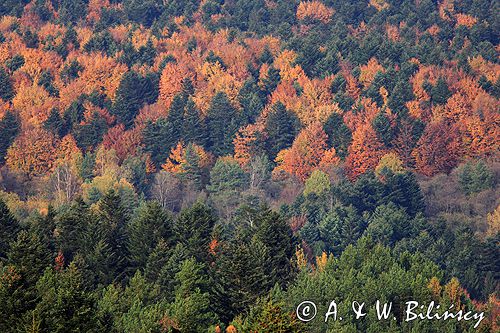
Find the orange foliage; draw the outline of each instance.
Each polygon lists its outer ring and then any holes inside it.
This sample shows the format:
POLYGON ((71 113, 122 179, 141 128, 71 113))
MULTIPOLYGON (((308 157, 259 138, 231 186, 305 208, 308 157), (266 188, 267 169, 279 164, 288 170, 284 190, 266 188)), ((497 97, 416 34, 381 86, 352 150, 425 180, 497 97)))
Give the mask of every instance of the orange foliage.
POLYGON ((159 97, 162 101, 167 109, 169 108, 172 101, 175 95, 179 93, 182 89, 182 82, 184 78, 188 76, 187 69, 184 67, 180 66, 176 63, 171 62, 166 65, 162 73, 160 80, 160 88, 159 97))
POLYGON ((389 6, 389 4, 383 0, 371 0, 369 1, 369 5, 370 5, 377 9, 377 11, 380 11, 388 8, 389 6))
POLYGON ((428 124, 424 132, 412 154, 415 159, 416 167, 419 172, 425 175, 430 176, 434 175, 440 172, 448 172, 459 163, 460 146, 457 135, 457 130, 442 122, 428 124))
POLYGON ((473 25, 477 23, 477 18, 474 17, 466 14, 457 13, 459 14, 456 14, 456 19, 457 21, 456 26, 466 26, 467 28, 471 28, 473 25))
POLYGON ((284 150, 279 153, 276 159, 278 165, 273 172, 276 174, 282 171, 295 176, 303 182, 309 177, 312 172, 321 166, 323 167, 338 163, 340 161, 333 150, 328 151, 327 142, 328 138, 322 127, 321 123, 315 122, 304 129, 300 132, 294 141, 292 147, 284 150))
POLYGON ((58 146, 57 150, 56 165, 62 164, 66 161, 75 160, 77 156, 81 153, 80 149, 77 146, 76 141, 71 134, 68 134, 62 138, 58 146))
POLYGON ((140 131, 135 128, 127 131, 126 132, 123 123, 109 129, 103 139, 103 144, 105 148, 109 150, 113 148, 120 162, 120 163, 124 161, 126 157, 136 155, 137 151, 137 147, 140 145, 142 136, 140 131))
POLYGON ((57 106, 57 102, 54 98, 50 96, 44 88, 35 84, 27 85, 23 84, 18 90, 17 94, 12 101, 15 109, 20 111, 20 114, 23 124, 30 124, 36 126, 40 126, 48 117, 52 108, 57 106))
MULTIPOLYGON (((165 164, 161 165, 163 169, 171 173, 180 174, 186 172, 185 167, 188 162, 186 159, 186 150, 187 148, 181 140, 171 151, 170 155, 167 159, 165 164)), ((211 154, 206 152, 202 147, 197 145, 191 142, 188 146, 192 147, 197 156, 198 160, 198 165, 201 169, 207 167, 211 164, 213 159, 211 154)))
POLYGON ((239 81, 225 70, 224 70, 219 62, 213 63, 205 62, 198 71, 202 80, 199 84, 193 99, 197 106, 202 112, 206 112, 208 109, 211 101, 218 92, 224 92, 233 106, 239 108, 238 94, 239 90, 243 84, 243 82, 239 81))
POLYGON ((241 166, 245 166, 255 154, 257 148, 259 135, 260 135, 262 130, 262 126, 251 124, 239 130, 235 137, 233 141, 234 147, 234 158, 241 166))
POLYGON ((353 133, 352 142, 348 149, 349 154, 346 159, 346 163, 347 173, 350 179, 353 179, 369 170, 373 170, 378 164, 382 156, 385 155, 384 145, 379 140, 373 128, 368 122, 357 127, 353 133))
POLYGON ((318 20, 324 23, 328 23, 330 21, 334 11, 330 8, 324 5, 322 2, 314 0, 315 1, 300 2, 296 13, 297 19, 302 20, 309 18, 318 20))
POLYGON ((495 82, 499 79, 500 75, 500 64, 488 62, 480 55, 473 58, 469 58, 469 63, 471 67, 474 71, 480 75, 484 75, 490 82, 495 82))
MULTIPOLYGON (((80 77, 76 81, 82 82, 84 91, 81 91, 80 94, 84 92, 88 94, 95 90, 99 92, 104 93, 114 101, 116 91, 121 80, 122 75, 127 71, 127 67, 125 64, 117 63, 114 59, 99 53, 95 53, 89 56, 83 55, 77 59, 84 68, 84 69, 80 77)), ((62 91, 61 92, 61 96, 63 96, 62 91)))
POLYGON ((377 60, 375 58, 371 58, 366 65, 364 65, 360 66, 360 70, 361 72, 359 78, 361 82, 366 88, 370 86, 374 79, 376 74, 379 72, 384 72, 384 70, 383 66, 379 64, 377 60))
POLYGON ((34 128, 23 132, 20 136, 18 136, 8 150, 6 158, 6 162, 10 169, 23 174, 30 178, 34 176, 39 176, 44 174, 52 169, 57 153, 56 149, 58 142, 54 135, 40 128, 34 128))

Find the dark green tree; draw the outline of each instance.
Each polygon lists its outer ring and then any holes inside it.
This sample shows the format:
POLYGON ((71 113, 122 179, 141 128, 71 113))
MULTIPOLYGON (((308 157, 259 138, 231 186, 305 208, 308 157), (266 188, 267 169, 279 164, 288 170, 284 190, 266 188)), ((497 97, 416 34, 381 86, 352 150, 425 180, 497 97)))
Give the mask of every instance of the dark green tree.
POLYGON ((5 101, 9 101, 13 98, 15 94, 13 86, 8 73, 1 66, 0 71, 0 98, 5 101))
POLYGON ((215 155, 220 156, 231 154, 233 151, 233 139, 239 126, 239 118, 238 111, 232 106, 225 93, 219 91, 213 98, 207 113, 206 120, 208 135, 208 147, 215 155))
POLYGON ((337 155, 342 158, 346 158, 348 148, 352 140, 352 134, 350 130, 344 122, 341 114, 336 113, 332 113, 328 118, 323 127, 325 132, 328 136, 328 142, 329 146, 335 148, 337 155))
POLYGON ((19 131, 20 127, 20 122, 18 118, 13 112, 7 111, 4 116, 0 121, 0 164, 3 164, 7 151, 10 145, 11 145, 19 131))
POLYGON ((274 160, 278 152, 291 146, 300 128, 300 122, 296 116, 292 112, 288 111, 282 103, 279 102, 272 106, 272 109, 267 118, 265 126, 265 131, 267 135, 266 142, 266 150, 269 156, 270 160, 274 160))
POLYGON ((160 240, 164 240, 167 244, 171 245, 173 240, 172 227, 173 222, 171 217, 166 213, 158 203, 153 201, 146 203, 138 208, 135 216, 126 227, 128 236, 127 247, 129 255, 129 263, 134 268, 145 269, 148 258, 153 250, 155 249, 160 240))
POLYGON ((206 261, 209 253, 209 245, 213 228, 216 222, 216 217, 212 209, 201 203, 195 203, 192 207, 182 210, 174 224, 174 231, 177 237, 178 241, 185 245, 191 255, 198 259, 200 261, 206 261))

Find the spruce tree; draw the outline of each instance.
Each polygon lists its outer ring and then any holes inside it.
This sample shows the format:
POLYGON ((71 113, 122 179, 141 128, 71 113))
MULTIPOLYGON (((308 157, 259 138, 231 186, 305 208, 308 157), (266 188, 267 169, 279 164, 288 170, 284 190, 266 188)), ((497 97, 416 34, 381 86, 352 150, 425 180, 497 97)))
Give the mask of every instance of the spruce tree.
POLYGON ((173 236, 171 228, 173 223, 170 216, 164 211, 158 203, 153 201, 140 206, 134 217, 127 226, 127 232, 128 236, 127 245, 130 265, 134 268, 144 269, 150 254, 155 248, 160 240, 164 240, 171 246, 173 236))
POLYGON ((285 106, 279 102, 272 106, 272 109, 267 118, 265 126, 265 131, 267 134, 266 147, 270 160, 274 161, 275 157, 281 149, 289 148, 292 144, 299 130, 300 122, 296 116, 285 108, 285 106))
POLYGON ((182 138, 186 144, 191 143, 197 144, 201 146, 205 146, 207 142, 207 136, 206 129, 204 125, 204 122, 200 119, 200 115, 193 100, 190 98, 186 101, 185 110, 183 125, 183 133, 182 138))
POLYGON ((174 231, 179 241, 184 244, 191 254, 200 261, 206 261, 208 254, 208 246, 211 240, 211 234, 216 221, 216 218, 212 209, 201 203, 195 203, 192 207, 184 209, 179 215, 174 225, 174 231))
POLYGON ((169 112, 167 117, 167 121, 171 124, 172 128, 172 134, 175 141, 177 141, 181 138, 183 126, 184 116, 184 109, 186 105, 186 100, 182 94, 178 94, 174 96, 174 97, 169 109, 169 112))
POLYGON ((4 67, 0 67, 0 99, 4 100, 5 101, 10 101, 14 96, 14 89, 8 73, 2 68, 4 67))
POLYGON ((230 154, 233 152, 233 140, 239 126, 239 122, 237 110, 232 106, 225 93, 219 92, 214 97, 211 102, 207 115, 206 120, 209 142, 208 146, 213 153, 218 156, 222 156, 230 154))
POLYGON ((120 122, 124 124, 127 128, 131 127, 136 116, 142 104, 141 76, 134 71, 130 71, 123 75, 116 93, 116 99, 111 111, 113 115, 115 115, 120 122))
POLYGON ((13 112, 7 111, 3 118, 0 121, 0 164, 2 164, 6 155, 8 149, 14 140, 19 131, 20 127, 20 123, 18 119, 13 112))
POLYGON ((328 118, 324 125, 324 130, 328 137, 328 142, 329 146, 335 148, 337 155, 342 158, 346 157, 348 152, 348 148, 352 140, 352 134, 350 130, 344 122, 342 115, 338 113, 332 113, 328 118))
POLYGON ((6 257, 7 252, 9 248, 9 244, 11 241, 16 239, 17 235, 21 229, 18 222, 11 213, 4 201, 0 198, 0 260, 6 257))

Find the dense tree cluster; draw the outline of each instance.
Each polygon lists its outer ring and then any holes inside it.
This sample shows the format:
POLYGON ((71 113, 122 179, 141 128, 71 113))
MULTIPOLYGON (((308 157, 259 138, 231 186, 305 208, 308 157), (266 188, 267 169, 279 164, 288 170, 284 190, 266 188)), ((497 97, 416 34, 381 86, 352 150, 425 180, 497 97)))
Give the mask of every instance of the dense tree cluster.
POLYGON ((353 1, 173 0, 4 0, 0 4, 0 332, 42 332, 345 332, 470 331, 466 323, 405 323, 400 316, 395 323, 377 322, 372 312, 362 321, 300 323, 293 307, 308 297, 326 306, 331 298, 374 300, 381 297, 390 300, 414 298, 446 304, 459 302, 464 308, 487 311, 480 331, 498 331, 500 199, 500 145, 500 26, 498 1, 491 0, 357 0, 353 1))

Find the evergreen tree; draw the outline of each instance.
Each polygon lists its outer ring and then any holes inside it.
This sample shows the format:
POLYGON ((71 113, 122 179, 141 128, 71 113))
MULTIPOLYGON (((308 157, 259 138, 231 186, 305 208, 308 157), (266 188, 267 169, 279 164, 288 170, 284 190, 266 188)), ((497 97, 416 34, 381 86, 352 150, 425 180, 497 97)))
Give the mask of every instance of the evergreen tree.
POLYGON ((270 160, 274 160, 278 152, 291 146, 300 128, 300 122, 296 116, 286 109, 284 105, 279 102, 272 106, 273 107, 267 118, 265 126, 265 131, 267 134, 266 147, 270 160))
POLYGON ((57 136, 60 137, 64 136, 65 129, 65 125, 63 119, 61 118, 59 110, 57 108, 53 108, 50 113, 49 116, 45 122, 44 121, 43 127, 57 136))
POLYGON ((0 260, 6 257, 7 252, 9 248, 9 243, 17 238, 17 235, 21 229, 18 222, 11 213, 4 201, 0 198, 0 260))
POLYGON ((437 104, 446 104, 446 103, 448 99, 451 95, 451 93, 446 82, 444 78, 440 77, 437 81, 435 86, 433 86, 430 93, 432 102, 436 103, 437 104))
POLYGON ((164 119, 160 119, 153 123, 148 121, 143 133, 144 138, 143 140, 145 147, 145 151, 150 154, 152 159, 156 166, 158 166, 165 162, 170 153, 171 149, 177 142, 175 136, 175 131, 171 123, 164 119))
POLYGON ((182 94, 177 94, 174 98, 171 104, 167 118, 167 120, 171 125, 173 130, 172 134, 175 141, 181 140, 182 131, 184 123, 184 111, 186 104, 186 100, 182 94))
POLYGON ((350 130, 344 122, 341 114, 336 113, 332 113, 328 118, 323 127, 325 132, 328 136, 328 142, 329 146, 335 148, 336 153, 339 157, 344 158, 347 156, 348 148, 352 140, 352 134, 350 130))
MULTIPOLYGON (((94 244, 100 240, 109 264, 104 267, 106 270, 103 272, 107 282, 108 283, 114 280, 121 280, 128 264, 127 259, 129 255, 127 248, 127 241, 126 226, 129 219, 119 196, 114 190, 109 190, 99 201, 97 205, 96 221, 90 226, 88 238, 92 237, 95 241, 87 240, 90 244, 94 244)), ((95 259, 94 262, 99 263, 95 259)))
POLYGON ((383 142, 386 147, 391 147, 391 142, 394 136, 394 132, 389 119, 382 111, 373 119, 372 125, 376 133, 378 138, 383 142))
POLYGON ((49 268, 45 272, 36 285, 39 299, 33 313, 33 320, 31 324, 42 331, 53 332, 84 331, 92 331, 95 329, 94 308, 93 299, 90 294, 84 290, 83 277, 81 273, 74 263, 71 263, 68 268, 59 271, 49 268))
POLYGON ((357 214, 355 209, 351 206, 346 207, 342 206, 337 206, 321 221, 319 226, 320 236, 325 246, 324 250, 335 255, 341 253, 348 245, 355 244, 362 235, 366 227, 366 221, 357 214))
POLYGON ((177 286, 175 290, 175 300, 171 307, 170 311, 177 322, 178 329, 182 332, 206 332, 210 326, 216 323, 217 317, 211 310, 210 298, 207 289, 208 280, 205 277, 204 266, 191 258, 181 263, 181 269, 175 276, 177 286))
POLYGON ((182 210, 174 224, 174 231, 178 239, 188 250, 192 255, 200 261, 206 261, 208 254, 208 246, 211 240, 211 234, 216 221, 216 218, 213 211, 208 207, 201 203, 195 203, 192 207, 182 210))
POLYGON ((255 239, 261 242, 267 249, 269 256, 265 265, 265 271, 267 275, 267 281, 271 286, 277 284, 284 286, 292 277, 293 272, 291 259, 294 254, 295 246, 292 231, 284 218, 277 213, 263 207, 261 208, 256 217, 255 239))
POLYGON ((0 164, 2 164, 6 155, 8 149, 14 140, 19 131, 20 127, 20 123, 18 119, 13 112, 8 111, 0 121, 0 164))
POLYGON ((206 122, 209 142, 208 147, 215 155, 220 156, 231 154, 233 150, 233 139, 239 126, 239 122, 237 110, 230 103, 225 93, 219 92, 214 97, 211 102, 206 118, 206 122))
POLYGON ((8 73, 2 68, 4 67, 0 67, 0 99, 4 100, 5 101, 9 101, 13 98, 15 94, 13 86, 8 73))
POLYGON ((144 269, 150 254, 156 247, 159 241, 163 239, 168 244, 172 244, 172 233, 171 229, 173 223, 170 216, 164 211, 158 203, 153 201, 140 206, 134 217, 127 226, 128 241, 127 244, 130 265, 134 268, 144 269))
POLYGON ((207 137, 206 130, 204 123, 200 118, 200 115, 193 100, 189 98, 186 103, 185 107, 184 120, 182 125, 183 131, 182 139, 183 139, 185 143, 194 143, 201 146, 205 146, 207 141, 207 137))
POLYGON ((117 119, 121 122, 128 128, 132 126, 134 119, 142 105, 143 99, 141 85, 142 77, 134 71, 130 71, 123 75, 116 93, 116 99, 112 109, 112 114, 116 115, 117 119))

